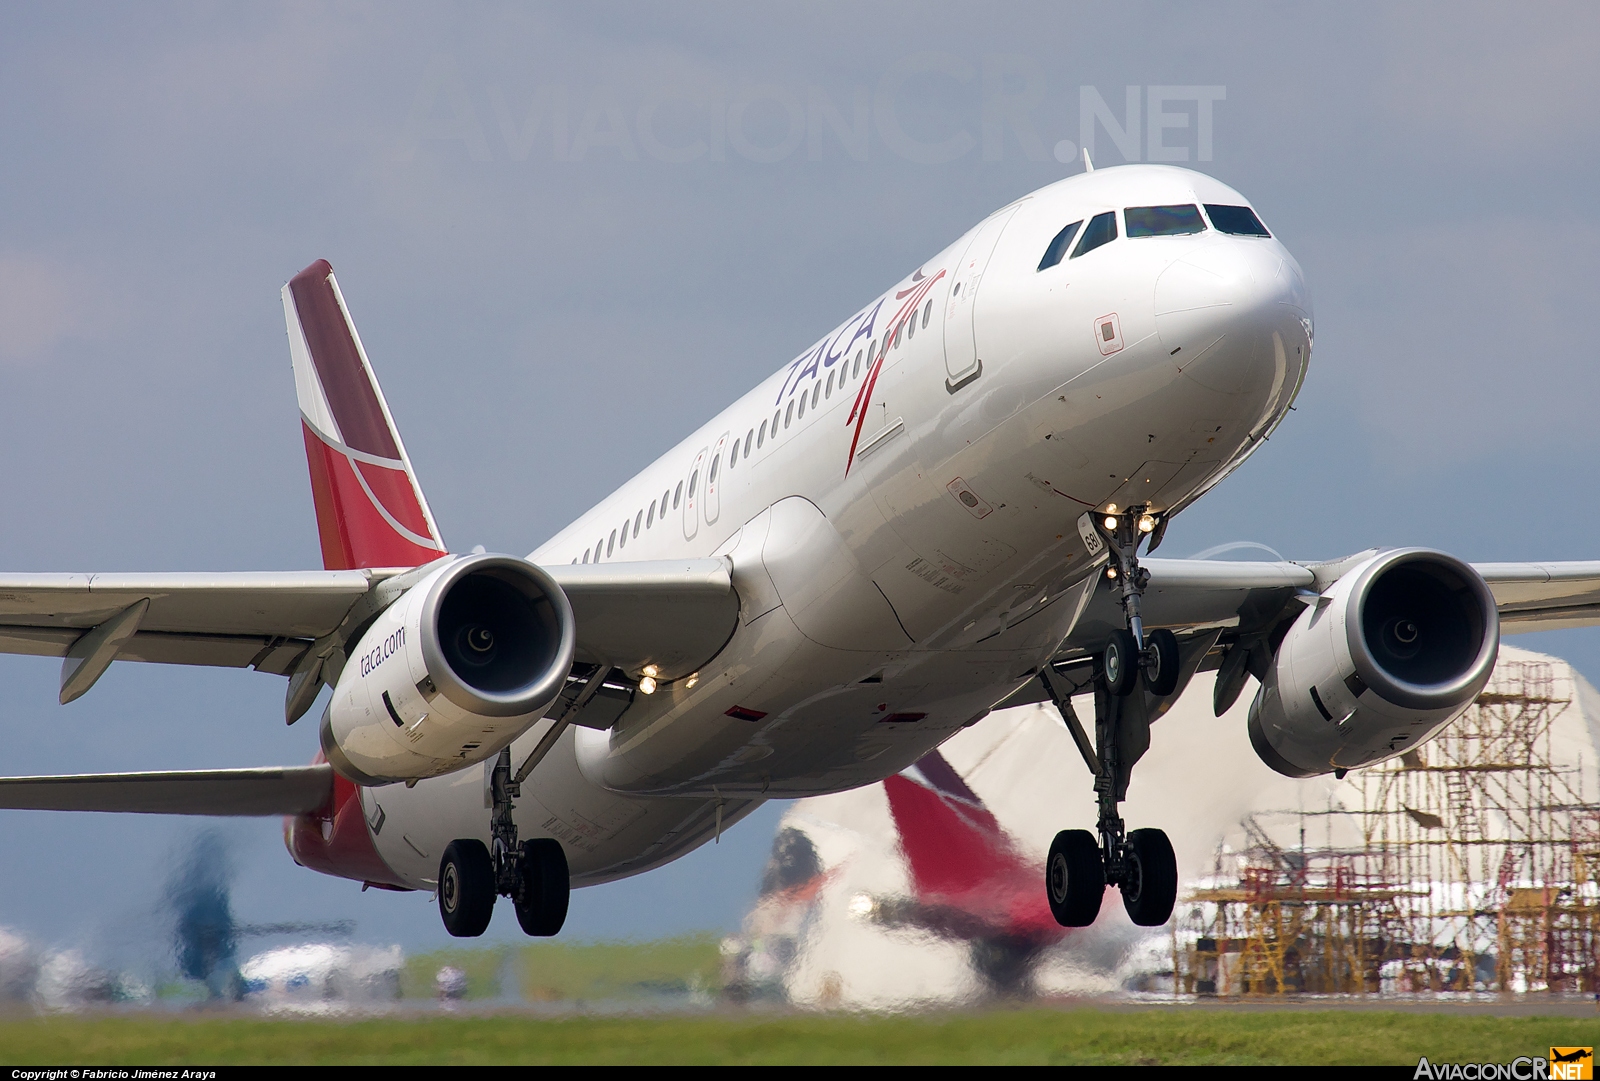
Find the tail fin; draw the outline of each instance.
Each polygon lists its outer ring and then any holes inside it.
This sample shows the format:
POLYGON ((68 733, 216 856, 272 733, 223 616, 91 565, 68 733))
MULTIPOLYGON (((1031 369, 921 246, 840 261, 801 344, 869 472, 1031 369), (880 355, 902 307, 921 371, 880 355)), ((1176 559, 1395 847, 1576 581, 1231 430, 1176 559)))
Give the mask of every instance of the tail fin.
POLYGON ((1010 836, 937 749, 900 774, 889 777, 883 783, 915 887, 921 899, 950 898, 994 888, 1022 871, 1032 883, 1032 872, 1019 855, 1010 836))
POLYGON ((418 566, 447 552, 328 263, 319 259, 284 285, 282 296, 325 569, 418 566))

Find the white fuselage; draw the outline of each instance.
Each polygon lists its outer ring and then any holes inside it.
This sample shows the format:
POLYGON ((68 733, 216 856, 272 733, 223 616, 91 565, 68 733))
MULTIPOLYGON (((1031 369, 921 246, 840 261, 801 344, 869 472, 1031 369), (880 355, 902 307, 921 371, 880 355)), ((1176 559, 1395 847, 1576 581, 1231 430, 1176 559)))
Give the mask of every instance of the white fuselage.
MULTIPOLYGON (((1312 314, 1299 267, 1275 238, 1221 234, 1127 237, 1123 208, 1183 204, 1248 205, 1237 192, 1204 175, 1165 166, 1129 166, 1069 177, 1001 209, 873 301, 532 553, 536 564, 729 556, 741 607, 739 627, 724 649, 698 672, 639 695, 612 730, 571 729, 523 787, 516 814, 521 834, 562 840, 577 886, 634 874, 687 852, 770 797, 800 797, 868 784, 903 769, 1018 688, 1066 643, 1102 563, 1086 550, 1074 523, 1086 509, 1145 504, 1165 514, 1181 509, 1238 465, 1286 413, 1310 360, 1312 314), (1114 210, 1120 239, 1040 271, 1041 256, 1063 226, 1114 210)), ((362 790, 378 852, 405 883, 430 889, 444 845, 456 837, 488 837, 487 766, 417 783, 362 790)), ((526 754, 550 722, 539 722, 515 743, 514 755, 526 754)))

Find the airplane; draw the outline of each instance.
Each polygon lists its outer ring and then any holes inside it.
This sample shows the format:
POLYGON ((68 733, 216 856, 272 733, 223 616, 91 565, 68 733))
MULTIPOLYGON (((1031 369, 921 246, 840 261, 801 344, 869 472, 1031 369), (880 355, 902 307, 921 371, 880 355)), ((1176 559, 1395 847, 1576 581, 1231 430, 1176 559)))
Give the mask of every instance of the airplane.
MULTIPOLYGON (((1019 844, 937 749, 881 782, 899 850, 908 873, 910 890, 890 893, 861 893, 849 899, 849 915, 892 930, 911 929, 967 946, 972 967, 992 991, 1005 995, 1027 994, 1027 981, 1040 954, 1070 933, 1055 920, 1037 880, 1037 872, 1019 844)), ((724 942, 725 978, 734 997, 744 999, 764 994, 781 998, 825 888, 845 864, 864 858, 858 851, 827 869, 806 830, 798 824, 780 827, 761 884, 760 896, 739 933, 724 942)))
POLYGON ((1216 671, 1214 706, 1220 714, 1256 678, 1248 732, 1259 758, 1289 777, 1337 774, 1399 755, 1428 740, 1467 708, 1489 679, 1502 633, 1600 623, 1600 562, 1475 564, 1423 547, 1376 548, 1327 562, 1236 562, 1154 558, 1172 520, 1261 448, 1296 400, 1313 350, 1313 310, 1301 268, 1240 192, 1198 171, 1141 163, 1081 172, 1007 203, 883 292, 527 556, 452 552, 434 520, 330 265, 315 261, 281 291, 325 569, 278 574, 0 574, 0 651, 62 657, 61 702, 84 695, 114 660, 247 667, 286 679, 285 720, 294 724, 331 687, 317 724, 320 752, 312 766, 0 779, 0 807, 286 817, 286 844, 298 864, 381 888, 432 891, 451 935, 481 935, 503 895, 531 936, 559 932, 574 888, 645 872, 710 841, 765 801, 845 790, 894 776, 997 707, 1052 701, 1088 767, 1097 829, 1061 829, 1048 847, 1043 887, 1052 916, 1062 927, 1091 924, 1110 885, 1136 925, 1165 923, 1179 878, 1171 844, 1156 824, 1128 830, 1118 808, 1157 721, 1198 671, 1216 671), (1077 697, 1093 702, 1092 728, 1078 718, 1077 697))

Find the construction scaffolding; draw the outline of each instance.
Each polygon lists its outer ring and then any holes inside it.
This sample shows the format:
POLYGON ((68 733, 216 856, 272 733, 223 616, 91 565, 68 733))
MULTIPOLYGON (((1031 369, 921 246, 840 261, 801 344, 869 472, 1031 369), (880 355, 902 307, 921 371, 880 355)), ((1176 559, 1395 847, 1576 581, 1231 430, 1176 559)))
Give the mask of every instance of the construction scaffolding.
MULTIPOLYGON (((1555 722, 1575 707, 1569 694, 1557 694, 1555 669, 1548 661, 1504 661, 1478 702, 1436 739, 1396 760, 1354 773, 1338 785, 1322 809, 1257 813, 1244 819, 1244 843, 1220 847, 1213 872, 1180 902, 1173 940, 1177 989, 1187 993, 1234 995, 1307 993, 1530 992, 1596 992, 1600 983, 1600 806, 1590 800, 1578 743, 1553 736, 1555 722)), ((1575 712, 1562 727, 1584 722, 1575 712)))

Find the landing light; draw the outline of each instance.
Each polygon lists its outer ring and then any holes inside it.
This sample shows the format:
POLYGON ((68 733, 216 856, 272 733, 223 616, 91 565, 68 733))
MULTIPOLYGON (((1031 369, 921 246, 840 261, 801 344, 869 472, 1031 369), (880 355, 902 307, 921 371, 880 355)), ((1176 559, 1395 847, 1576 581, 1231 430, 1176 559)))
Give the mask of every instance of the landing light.
POLYGON ((652 663, 644 666, 641 670, 641 674, 652 678, 659 676, 659 667, 652 663))
POLYGON ((1116 518, 1108 515, 1104 520, 1104 527, 1108 530, 1113 530, 1117 528, 1118 523, 1116 518))
POLYGON ((657 681, 652 677, 647 675, 640 678, 638 682, 638 688, 643 694, 648 695, 653 694, 657 688, 657 681))
POLYGON ((1106 570, 1107 578, 1111 580, 1115 580, 1119 574, 1114 566, 1108 566, 1106 570))
POLYGON ((698 673, 694 673, 687 678, 685 682, 685 689, 691 689, 696 686, 699 681, 698 673))
POLYGON ((1117 504, 1111 503, 1106 506, 1106 512, 1109 514, 1115 514, 1117 511, 1117 504))
POLYGON ((1154 517, 1148 514, 1143 514, 1138 521, 1138 529, 1144 533, 1150 533, 1155 529, 1156 521, 1154 517))

